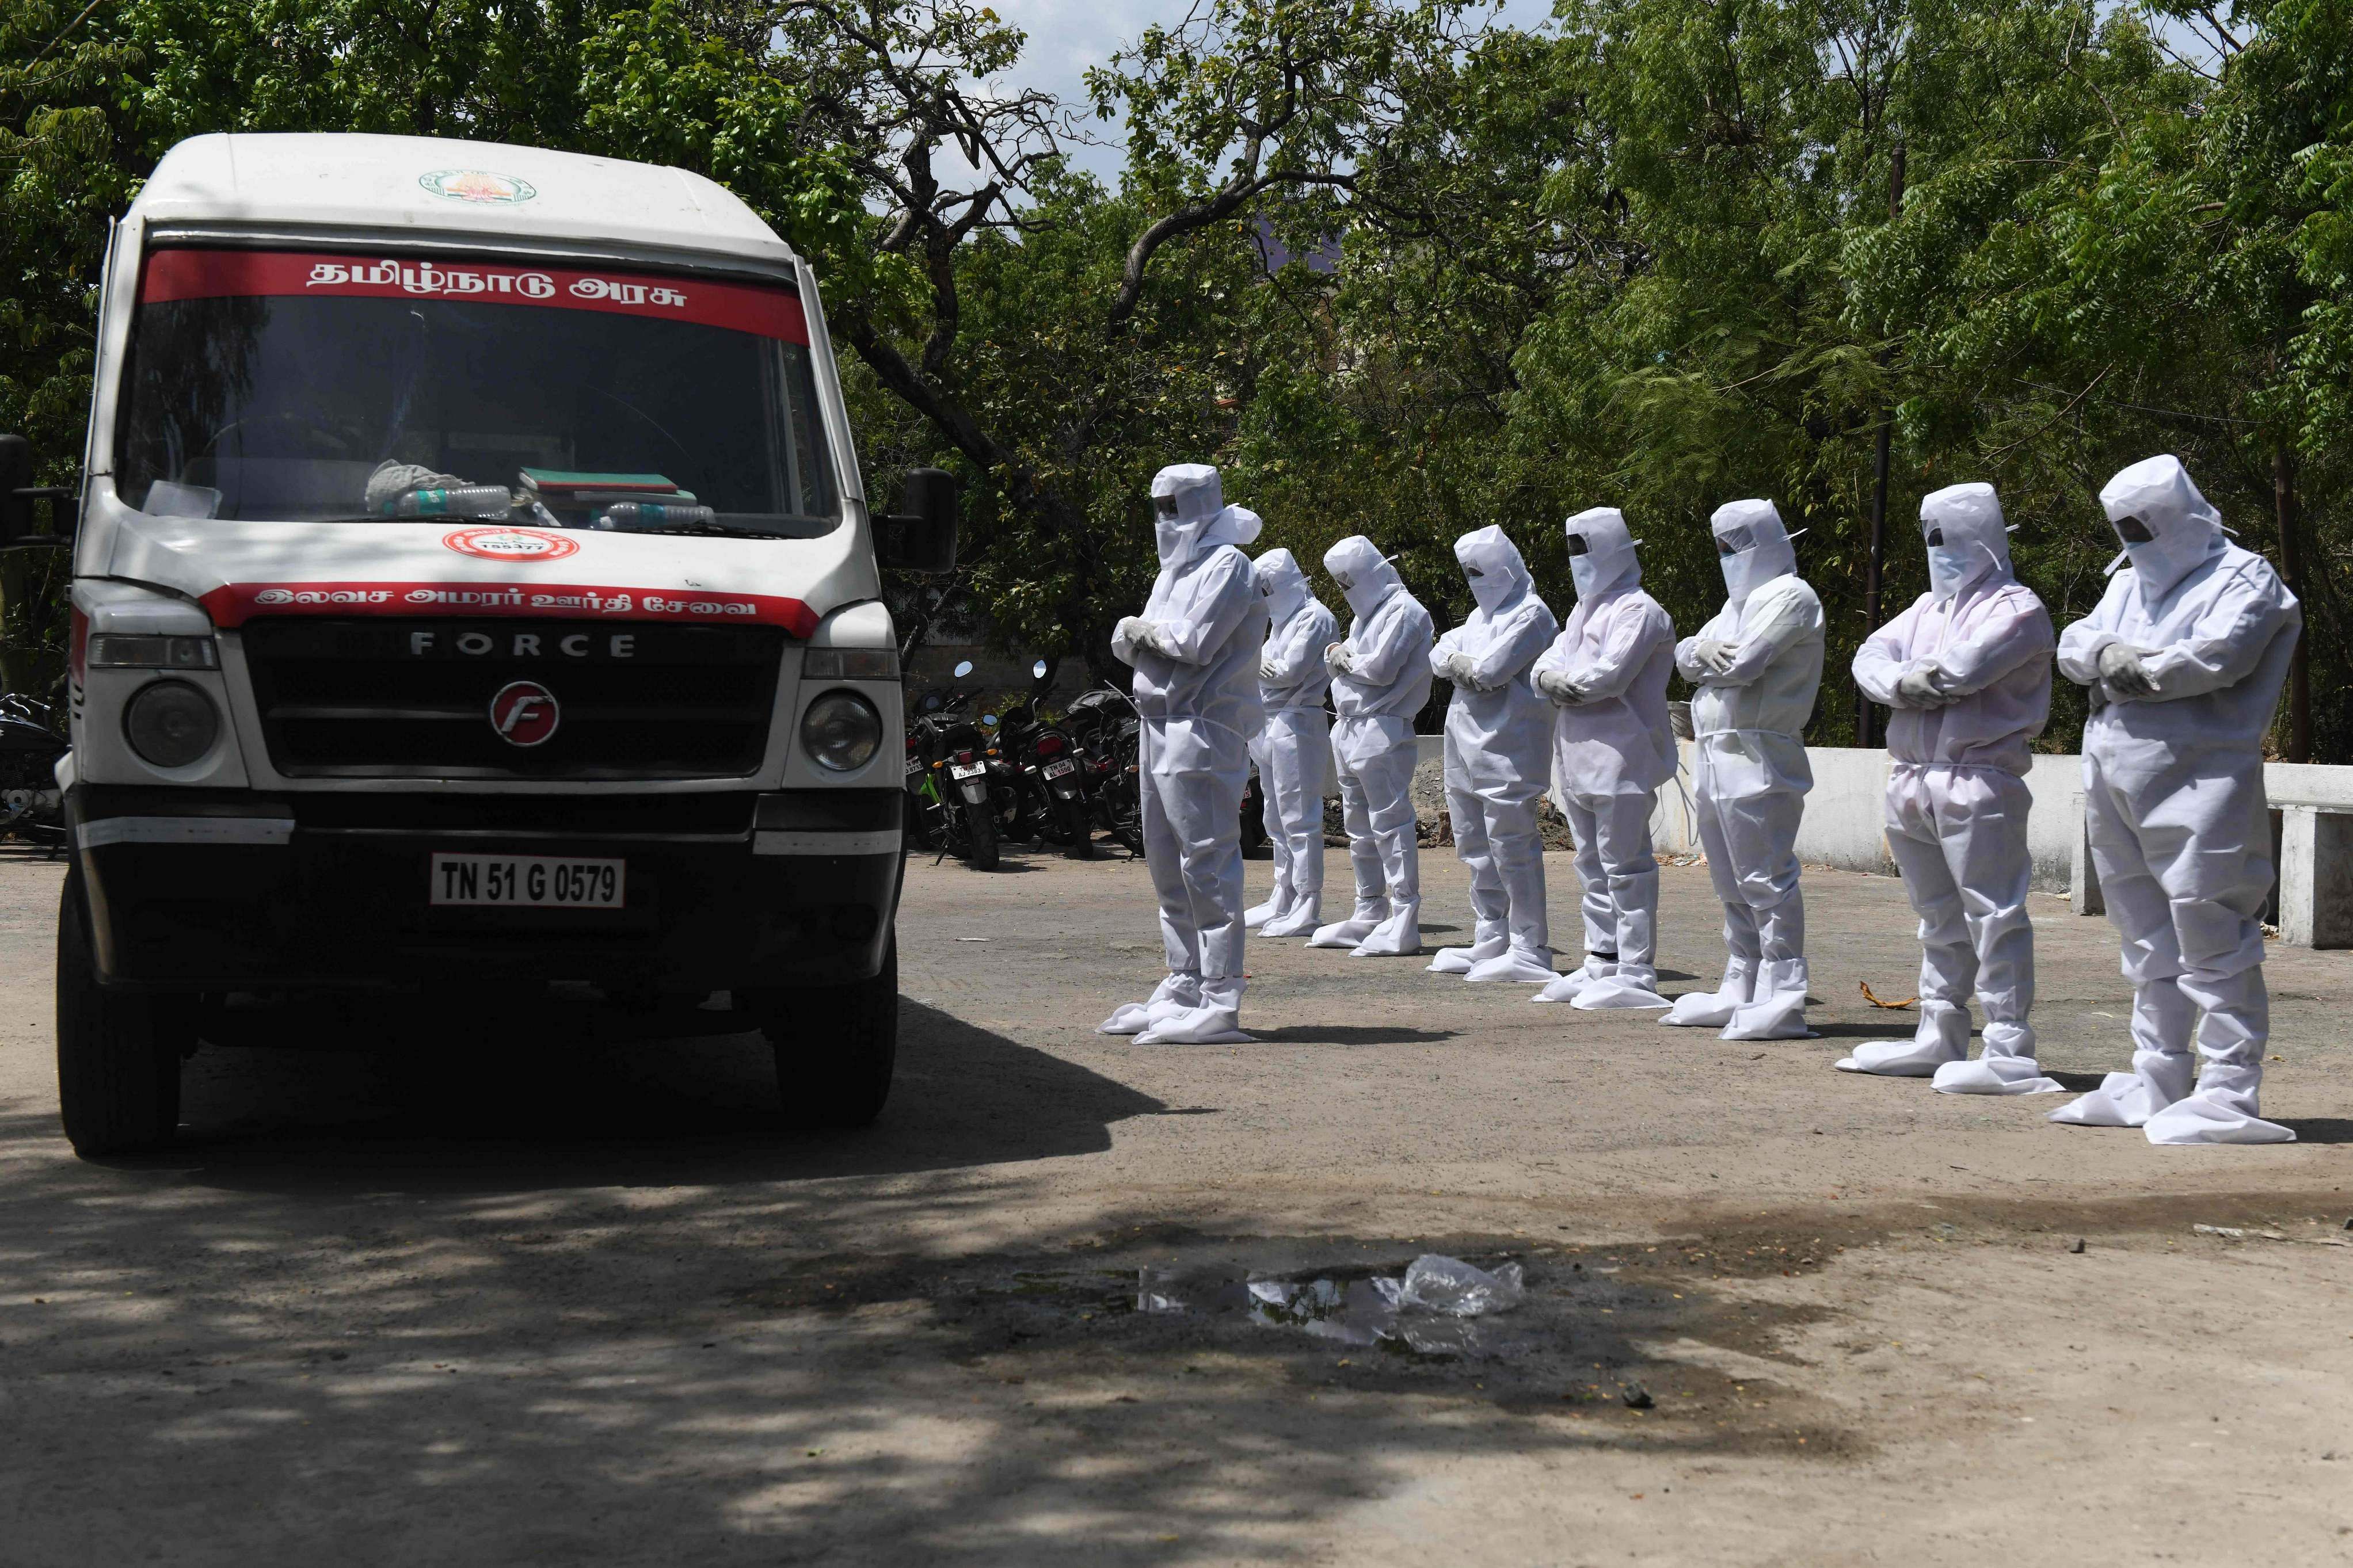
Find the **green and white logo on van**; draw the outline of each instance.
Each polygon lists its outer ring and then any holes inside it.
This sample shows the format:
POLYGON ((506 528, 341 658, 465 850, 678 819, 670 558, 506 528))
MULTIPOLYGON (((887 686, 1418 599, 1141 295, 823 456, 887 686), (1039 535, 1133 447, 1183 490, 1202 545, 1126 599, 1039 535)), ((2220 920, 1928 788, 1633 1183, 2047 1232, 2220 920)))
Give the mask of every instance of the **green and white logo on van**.
POLYGON ((427 192, 446 199, 481 204, 516 205, 533 200, 538 193, 531 184, 514 176, 477 170, 443 170, 422 174, 417 183, 427 192))

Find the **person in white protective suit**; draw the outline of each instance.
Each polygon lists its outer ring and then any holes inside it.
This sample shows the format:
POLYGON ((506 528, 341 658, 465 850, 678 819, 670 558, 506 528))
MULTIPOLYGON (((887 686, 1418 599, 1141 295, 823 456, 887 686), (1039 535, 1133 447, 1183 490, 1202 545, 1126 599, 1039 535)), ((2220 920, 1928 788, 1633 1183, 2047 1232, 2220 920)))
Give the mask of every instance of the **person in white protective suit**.
POLYGON ((1677 668, 1696 688, 1690 709, 1695 741, 1694 804, 1700 838, 1724 911, 1727 964, 1717 991, 1682 995, 1661 1021, 1671 1026, 1721 1026, 1725 1039, 1808 1037, 1804 1010, 1809 976, 1796 836, 1812 778, 1800 734, 1815 700, 1824 653, 1823 613, 1814 590, 1798 576, 1790 537, 1770 500, 1746 499, 1719 508, 1710 520, 1729 597, 1722 611, 1676 649, 1677 668))
POLYGON ((1306 576, 1289 550, 1278 548, 1261 554, 1253 564, 1257 584, 1268 605, 1271 624, 1258 669, 1266 725, 1250 745, 1264 799, 1264 821, 1274 861, 1273 897, 1246 912, 1245 923, 1268 937, 1311 932, 1320 922, 1324 871, 1324 784, 1330 756, 1330 728, 1324 704, 1331 681, 1324 653, 1338 634, 1336 617, 1312 594, 1306 576))
POLYGON ((2099 605, 2060 637, 2057 665, 2066 677, 2090 688, 2094 710, 2084 728, 2083 756, 2088 849, 2109 918, 2122 935, 2122 972, 2135 984, 2133 1071, 2108 1074, 2101 1087, 2053 1112, 2054 1122, 2143 1128, 2152 1144, 2292 1142, 2293 1130, 2261 1119, 2258 1100, 2269 1023, 2259 916, 2274 881, 2261 748, 2301 629, 2301 606, 2267 563, 2225 538, 2220 519, 2175 458, 2162 455, 2123 468, 2101 491, 2102 505, 2126 547, 2099 605), (2192 1021, 2203 1063, 2191 1091, 2192 1021))
POLYGON ((1651 829, 1659 788, 1676 772, 1677 757, 1665 694, 1675 655, 1673 627, 1666 610, 1642 590, 1636 544, 1617 508, 1591 508, 1567 520, 1569 563, 1577 600, 1563 633, 1535 666, 1536 689, 1557 705, 1554 769, 1560 808, 1570 825, 1582 890, 1585 955, 1582 965, 1553 981, 1534 1000, 1569 1003, 1584 1010, 1668 1007, 1656 993, 1655 939, 1659 876, 1651 829))
POLYGON ((1355 615, 1347 637, 1325 649, 1334 700, 1333 747, 1356 880, 1356 902, 1348 918, 1317 928, 1309 945, 1349 948, 1355 956, 1398 956, 1419 952, 1418 849, 1410 786, 1416 758, 1412 721, 1431 690, 1432 619, 1371 542, 1360 535, 1343 539, 1326 552, 1324 563, 1355 615))
POLYGON ((1454 683, 1444 734, 1444 780, 1458 856, 1470 871, 1475 939, 1470 946, 1440 948, 1429 969, 1478 982, 1507 981, 1543 984, 1554 980, 1536 801, 1547 779, 1552 723, 1550 706, 1531 685, 1531 668, 1557 632, 1557 621, 1535 590, 1522 556, 1500 528, 1490 525, 1461 536, 1454 548, 1473 595, 1474 608, 1464 624, 1440 636, 1429 656, 1433 675, 1454 683))
POLYGON ((1243 866, 1239 826, 1249 739, 1261 724, 1258 670, 1267 616, 1250 562, 1240 548, 1257 535, 1256 515, 1224 506, 1216 468, 1190 463, 1164 468, 1152 482, 1160 569, 1141 616, 1124 618, 1113 630, 1113 650, 1134 669, 1132 692, 1140 718, 1139 791, 1145 857, 1155 889, 1169 974, 1145 1003, 1122 1005, 1099 1027, 1103 1033, 1138 1035, 1142 1043, 1248 1040, 1239 1030, 1239 1007, 1244 987, 1243 866))
POLYGON ((1865 696, 1892 709, 1886 740, 1893 763, 1884 795, 1884 837, 1918 920, 1923 958, 1918 985, 1921 1021, 1912 1039, 1865 1042, 1835 1066, 1846 1071, 1927 1078, 1945 1093, 2021 1094, 2059 1091, 2037 1064, 2030 1014, 2034 990, 2033 936, 2026 902, 2032 873, 2028 841, 2030 744, 2048 720, 2053 631, 2043 605, 2012 573, 2002 514, 1992 485, 1968 482, 1937 490, 1923 500, 1921 514, 1930 591, 1867 639, 1852 666, 1865 696), (1978 1061, 1968 1061, 1972 988, 1985 1011, 1984 1050, 1978 1061))

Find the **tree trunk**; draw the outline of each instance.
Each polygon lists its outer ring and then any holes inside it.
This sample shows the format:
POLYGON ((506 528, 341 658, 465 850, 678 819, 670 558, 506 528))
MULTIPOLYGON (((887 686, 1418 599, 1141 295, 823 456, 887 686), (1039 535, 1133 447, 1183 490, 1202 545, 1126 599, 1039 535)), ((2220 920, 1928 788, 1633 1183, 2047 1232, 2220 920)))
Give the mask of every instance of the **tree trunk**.
MULTIPOLYGON (((2302 600, 2305 589, 2300 524, 2293 458, 2284 443, 2274 446, 2273 473, 2281 571, 2288 588, 2302 600)), ((2301 763, 2311 761, 2310 701, 2308 655, 2310 626, 2308 620, 2303 636, 2299 637, 2293 654, 2288 682, 2288 742, 2285 751, 2286 761, 2301 763)))
MULTIPOLYGON (((1865 637, 1875 632, 1880 626, 1884 549, 1886 507, 1890 466, 1893 407, 1883 407, 1875 439, 1874 475, 1864 587, 1865 637)), ((1889 221, 1893 223, 1900 217, 1905 174, 1906 150, 1900 142, 1892 151, 1889 182, 1889 221)), ((1858 681, 1855 690, 1855 738, 1858 747, 1873 746, 1876 710, 1858 681)))

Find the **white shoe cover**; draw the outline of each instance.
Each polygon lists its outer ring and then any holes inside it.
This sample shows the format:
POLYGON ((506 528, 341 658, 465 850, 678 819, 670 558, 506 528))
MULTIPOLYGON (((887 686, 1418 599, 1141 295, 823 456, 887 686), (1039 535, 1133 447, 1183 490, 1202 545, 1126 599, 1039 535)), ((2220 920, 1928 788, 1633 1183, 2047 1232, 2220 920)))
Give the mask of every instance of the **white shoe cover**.
POLYGON ((1866 1041, 1857 1046, 1851 1055, 1833 1064, 1838 1070, 1873 1075, 1914 1078, 1933 1078, 1945 1068, 1968 1065, 1939 1042, 1914 1039, 1866 1041))
POLYGON ((2103 1127, 2142 1127, 2164 1107, 2140 1076, 2131 1072, 2112 1072, 2105 1075, 2100 1087, 2052 1112, 2047 1119, 2055 1123, 2103 1127))
POLYGON ((1508 949, 1508 936, 1499 936, 1475 942, 1469 946, 1442 947, 1438 950, 1427 972, 1440 973, 1466 974, 1478 965, 1504 954, 1508 949))
POLYGON ((1371 913, 1361 901, 1355 913, 1343 921, 1316 928, 1306 945, 1318 948, 1354 948, 1366 939, 1388 916, 1388 904, 1384 899, 1371 906, 1371 913))
POLYGON ((1136 1037, 1137 1045, 1173 1044, 1232 1044, 1254 1042, 1256 1037, 1238 1029, 1238 1009, 1211 1004, 1187 1009, 1136 1037))
POLYGON ((1172 973, 1159 984, 1146 1002, 1122 1005, 1096 1028, 1098 1033, 1108 1035, 1136 1035, 1203 1002, 1200 976, 1190 973, 1172 973))
POLYGON ((1662 1026, 1700 1026, 1721 1027, 1730 1023, 1736 1009, 1749 1001, 1757 984, 1757 975, 1745 961, 1736 958, 1728 963, 1719 987, 1713 992, 1686 994, 1675 999, 1660 1021, 1662 1026))
POLYGON ((1471 983, 1504 982, 1548 985, 1560 977, 1553 968, 1549 950, 1533 951, 1509 947, 1504 953, 1474 965, 1464 977, 1471 983))
POLYGON ((1761 999, 1736 1007, 1718 1037, 1729 1040, 1763 1040, 1814 1037, 1805 1020, 1806 994, 1803 990, 1770 994, 1761 999))
POLYGON ((1259 928, 1259 934, 1267 937, 1286 937, 1314 932, 1320 924, 1320 897, 1309 896, 1295 903, 1291 909, 1271 918, 1259 928))
POLYGON ((1395 906, 1395 911, 1351 951, 1351 957, 1417 956, 1421 950, 1418 916, 1419 906, 1417 902, 1395 906))
POLYGON ((1579 966, 1563 973, 1548 984, 1531 1001, 1544 1003, 1570 1003, 1587 988, 1615 973, 1615 962, 1588 956, 1579 966))
POLYGON ((1985 1056, 1977 1060, 1947 1063, 1935 1070, 1932 1086, 1938 1092, 1953 1094, 2018 1095, 2064 1092, 2064 1086, 2042 1074, 2035 1058, 2011 1056, 1985 1056))
POLYGON ((1664 1026, 1723 1026, 1729 1024, 1736 1011, 1746 1004, 1720 992, 1686 994, 1673 1000, 1659 1022, 1664 1026))
POLYGON ((1255 929, 1261 927, 1282 912, 1282 901, 1278 896, 1249 909, 1243 914, 1243 923, 1246 928, 1255 929))
POLYGON ((1579 1010, 1667 1009, 1672 1005, 1651 988, 1620 974, 1612 974, 1593 981, 1578 990, 1570 1004, 1579 1010))
POLYGON ((2166 1146, 2274 1143, 2295 1142, 2297 1134, 2288 1127, 2255 1117, 2195 1092, 2150 1116, 2144 1125, 2145 1136, 2151 1144, 2166 1146))

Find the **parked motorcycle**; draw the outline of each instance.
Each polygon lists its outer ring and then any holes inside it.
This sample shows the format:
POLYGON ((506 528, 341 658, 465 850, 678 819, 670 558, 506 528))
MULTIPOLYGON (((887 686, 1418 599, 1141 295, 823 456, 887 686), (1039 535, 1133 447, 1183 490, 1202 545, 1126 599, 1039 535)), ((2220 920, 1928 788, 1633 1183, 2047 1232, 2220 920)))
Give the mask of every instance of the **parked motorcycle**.
POLYGON ((1109 833, 1134 856, 1143 855, 1138 772, 1141 722, 1127 694, 1106 683, 1075 697, 1063 722, 1078 756, 1089 822, 1109 833))
POLYGON ((67 741, 55 727, 55 714, 49 705, 18 693, 0 693, 0 838, 13 837, 58 852, 66 844, 62 795, 55 779, 55 766, 69 748, 67 741))
MULTIPOLYGON (((970 713, 973 693, 952 689, 947 693, 931 692, 919 700, 908 732, 906 775, 911 828, 925 847, 955 854, 977 869, 995 870, 1000 859, 998 805, 990 787, 987 737, 970 713)), ((955 668, 958 680, 970 674, 974 666, 967 660, 955 668)))
MULTIPOLYGON (((999 747, 1014 768, 1020 794, 1016 831, 1035 842, 1060 844, 1071 858, 1083 859, 1092 858, 1092 832, 1078 750, 1065 727, 1041 721, 1029 700, 1008 703, 998 722, 999 747)), ((1042 658, 1033 665, 1032 677, 1042 681, 1048 667, 1042 658)))

